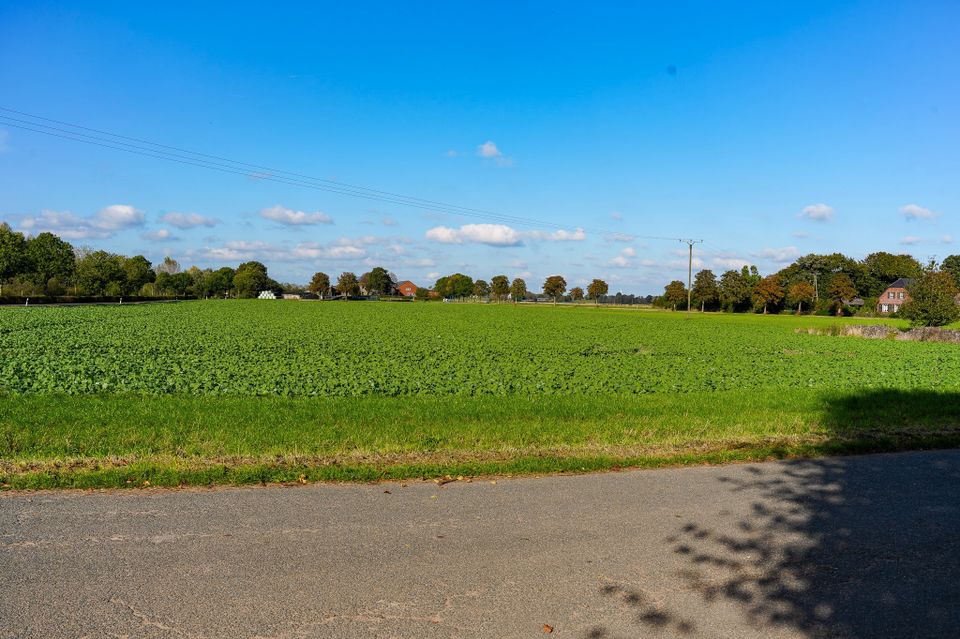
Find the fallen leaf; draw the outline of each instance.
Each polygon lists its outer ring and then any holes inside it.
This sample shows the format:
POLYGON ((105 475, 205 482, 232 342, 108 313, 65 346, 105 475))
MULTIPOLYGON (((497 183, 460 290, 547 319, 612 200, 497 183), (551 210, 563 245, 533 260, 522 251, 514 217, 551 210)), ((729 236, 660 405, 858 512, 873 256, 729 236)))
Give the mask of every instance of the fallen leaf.
POLYGON ((307 482, 305 475, 301 474, 298 478, 298 482, 301 484, 306 484, 307 482))
POLYGON ((386 494, 392 494, 390 490, 384 490, 383 493, 386 494))
POLYGON ((150 486, 150 481, 148 480, 144 480, 143 482, 143 486, 150 486))
POLYGON ((542 632, 545 633, 552 633, 554 629, 553 627, 547 624, 544 624, 542 628, 542 632))
POLYGON ((496 480, 492 480, 491 479, 490 484, 495 485, 497 484, 496 480))
POLYGON ((431 499, 436 499, 439 497, 436 495, 431 495, 431 499))

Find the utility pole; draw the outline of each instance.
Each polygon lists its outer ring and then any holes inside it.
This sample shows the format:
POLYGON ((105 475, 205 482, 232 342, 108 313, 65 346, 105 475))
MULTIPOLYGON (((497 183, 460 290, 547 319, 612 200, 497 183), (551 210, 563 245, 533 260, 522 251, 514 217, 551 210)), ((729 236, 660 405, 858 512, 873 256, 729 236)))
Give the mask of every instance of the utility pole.
POLYGON ((680 241, 688 244, 689 251, 688 268, 688 298, 687 315, 689 316, 692 299, 692 253, 694 244, 700 243, 704 240, 685 239, 680 241))

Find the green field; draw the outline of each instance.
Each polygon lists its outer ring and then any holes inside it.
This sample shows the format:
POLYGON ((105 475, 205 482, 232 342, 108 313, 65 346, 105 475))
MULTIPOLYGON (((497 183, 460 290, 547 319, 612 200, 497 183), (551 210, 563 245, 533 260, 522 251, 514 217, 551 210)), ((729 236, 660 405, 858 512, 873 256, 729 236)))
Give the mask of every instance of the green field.
POLYGON ((220 301, 162 305, 0 309, 0 484, 10 487, 161 485, 517 473, 765 458, 791 455, 960 444, 960 354, 956 345, 813 335, 796 330, 853 321, 810 317, 666 313, 615 308, 509 305, 220 301))

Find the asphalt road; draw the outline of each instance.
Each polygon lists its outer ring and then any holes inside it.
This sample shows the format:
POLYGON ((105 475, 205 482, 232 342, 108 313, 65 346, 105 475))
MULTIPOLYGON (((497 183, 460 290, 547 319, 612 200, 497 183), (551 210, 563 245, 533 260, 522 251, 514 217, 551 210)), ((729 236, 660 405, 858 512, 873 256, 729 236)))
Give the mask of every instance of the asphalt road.
POLYGON ((220 490, 20 493, 0 496, 0 637, 298 638, 315 637, 669 637, 960 637, 960 450, 806 461, 474 482, 276 487, 220 490))

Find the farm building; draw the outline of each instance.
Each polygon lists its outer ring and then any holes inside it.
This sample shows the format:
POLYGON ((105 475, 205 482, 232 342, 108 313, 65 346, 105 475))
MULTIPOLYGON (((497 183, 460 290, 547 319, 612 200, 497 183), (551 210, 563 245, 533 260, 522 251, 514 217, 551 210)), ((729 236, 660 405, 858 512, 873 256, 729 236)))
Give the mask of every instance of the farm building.
POLYGON ((882 314, 895 313, 910 299, 907 289, 913 284, 913 280, 909 278, 900 278, 894 282, 884 290, 877 303, 877 312, 882 314))
POLYGON ((396 289, 399 294, 403 296, 410 297, 416 296, 415 295, 418 287, 411 281, 403 281, 396 284, 396 289))

